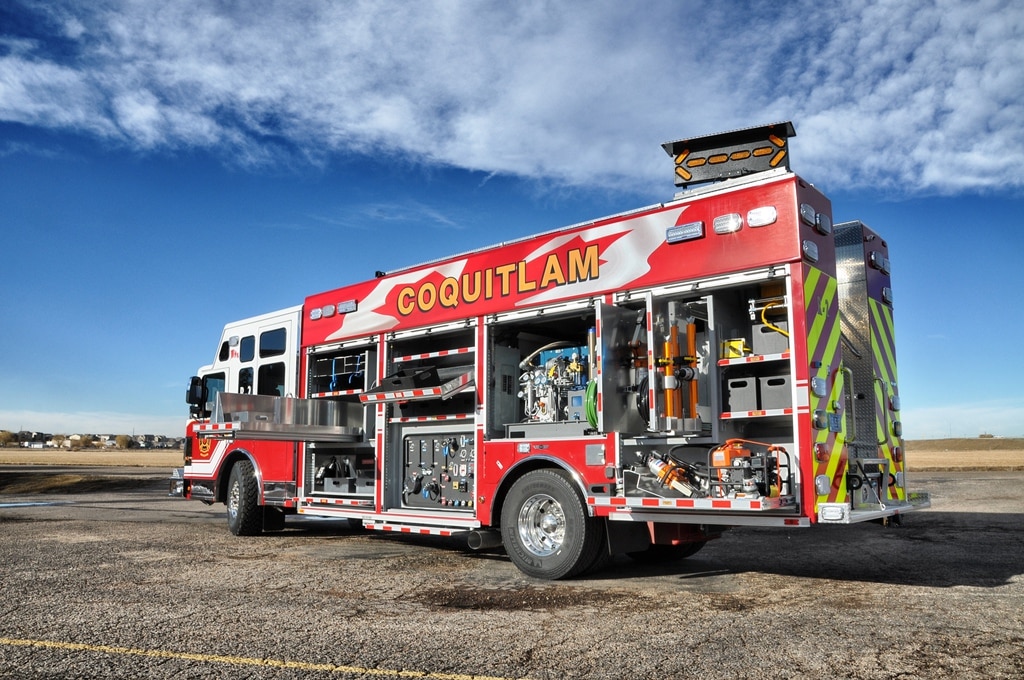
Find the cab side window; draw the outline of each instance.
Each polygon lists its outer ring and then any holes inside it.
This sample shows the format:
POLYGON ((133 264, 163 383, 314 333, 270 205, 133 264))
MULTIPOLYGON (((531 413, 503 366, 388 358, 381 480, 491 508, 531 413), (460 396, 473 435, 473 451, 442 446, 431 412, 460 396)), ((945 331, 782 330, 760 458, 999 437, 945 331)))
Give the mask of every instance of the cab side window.
POLYGON ((265 332, 260 335, 259 350, 259 357, 263 358, 281 355, 285 353, 286 347, 286 329, 281 328, 265 332))
POLYGON ((255 336, 244 336, 240 342, 240 361, 245 362, 252 361, 255 356, 255 336))
POLYGON ((238 392, 242 394, 252 394, 253 378, 253 369, 250 367, 239 370, 239 379, 238 392))
POLYGON ((285 391, 284 387, 285 379, 285 364, 282 362, 276 362, 259 366, 257 383, 258 389, 258 394, 262 395, 281 396, 285 396, 285 391))
POLYGON ((205 409, 208 415, 213 410, 216 400, 216 395, 224 391, 226 384, 225 375, 222 371, 214 374, 210 374, 203 377, 203 382, 206 388, 207 398, 205 409))

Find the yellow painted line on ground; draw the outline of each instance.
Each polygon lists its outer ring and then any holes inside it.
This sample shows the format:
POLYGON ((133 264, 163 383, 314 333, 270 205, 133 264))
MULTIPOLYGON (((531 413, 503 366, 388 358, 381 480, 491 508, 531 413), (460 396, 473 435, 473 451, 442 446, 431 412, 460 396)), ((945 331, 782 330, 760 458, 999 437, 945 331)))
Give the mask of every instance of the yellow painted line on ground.
POLYGON ((422 678, 428 680, 511 680, 503 677, 420 671, 367 668, 352 666, 236 656, 217 655, 132 648, 67 642, 0 637, 0 645, 93 652, 116 655, 135 656, 168 659, 178 659, 208 663, 267 667, 308 671, 325 671, 335 673, 403 678, 422 678))

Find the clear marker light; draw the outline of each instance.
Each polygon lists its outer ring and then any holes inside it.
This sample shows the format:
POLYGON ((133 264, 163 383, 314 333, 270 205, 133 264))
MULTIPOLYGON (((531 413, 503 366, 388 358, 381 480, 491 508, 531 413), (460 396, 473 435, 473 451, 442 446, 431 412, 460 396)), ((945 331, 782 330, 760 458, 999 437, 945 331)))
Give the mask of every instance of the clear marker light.
POLYGON ((815 228, 820 234, 827 235, 832 233, 832 221, 829 216, 819 212, 816 216, 815 228))
POLYGON ((777 221, 777 209, 773 206, 762 206, 748 211, 747 216, 747 224, 752 228, 767 226, 777 221))
POLYGON ((813 226, 816 224, 816 212, 813 206, 806 204, 801 204, 799 210, 801 219, 808 225, 813 226))
POLYGON ((713 229, 716 234, 724 234, 733 233, 740 230, 744 221, 739 213, 732 213, 716 217, 713 222, 713 229))

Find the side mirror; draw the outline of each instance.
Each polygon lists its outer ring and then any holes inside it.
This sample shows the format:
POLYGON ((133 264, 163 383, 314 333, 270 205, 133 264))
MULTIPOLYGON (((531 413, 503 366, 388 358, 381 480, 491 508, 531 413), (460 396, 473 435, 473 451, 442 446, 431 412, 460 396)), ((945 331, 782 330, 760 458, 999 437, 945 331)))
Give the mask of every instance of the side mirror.
POLYGON ((207 399, 207 390, 201 378, 193 375, 190 379, 186 395, 186 403, 195 407, 204 407, 207 399))

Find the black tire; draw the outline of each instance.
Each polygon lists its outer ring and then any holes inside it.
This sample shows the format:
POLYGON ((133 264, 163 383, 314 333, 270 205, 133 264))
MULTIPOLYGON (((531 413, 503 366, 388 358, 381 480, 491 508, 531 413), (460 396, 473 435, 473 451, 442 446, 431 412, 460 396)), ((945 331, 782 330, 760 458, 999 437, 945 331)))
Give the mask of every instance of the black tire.
POLYGON ((227 506, 227 518, 229 530, 236 536, 246 536, 257 535, 261 533, 263 524, 263 510, 259 505, 258 483, 253 464, 248 459, 238 461, 233 466, 229 477, 227 495, 225 502, 227 506))
POLYGON ((629 557, 638 562, 647 564, 678 561, 690 557, 698 552, 706 545, 706 541, 697 541, 675 545, 653 544, 643 551, 626 553, 629 557))
POLYGON ((513 484, 504 502, 501 517, 502 540, 508 555, 517 568, 529 576, 552 580, 576 576, 595 563, 604 544, 603 525, 600 519, 589 516, 581 496, 568 475, 561 470, 543 469, 527 473, 513 484))
POLYGON ((599 573, 611 564, 613 557, 609 550, 608 539, 606 526, 602 520, 600 531, 601 541, 593 562, 582 570, 579 574, 588 576, 592 574, 599 573))

